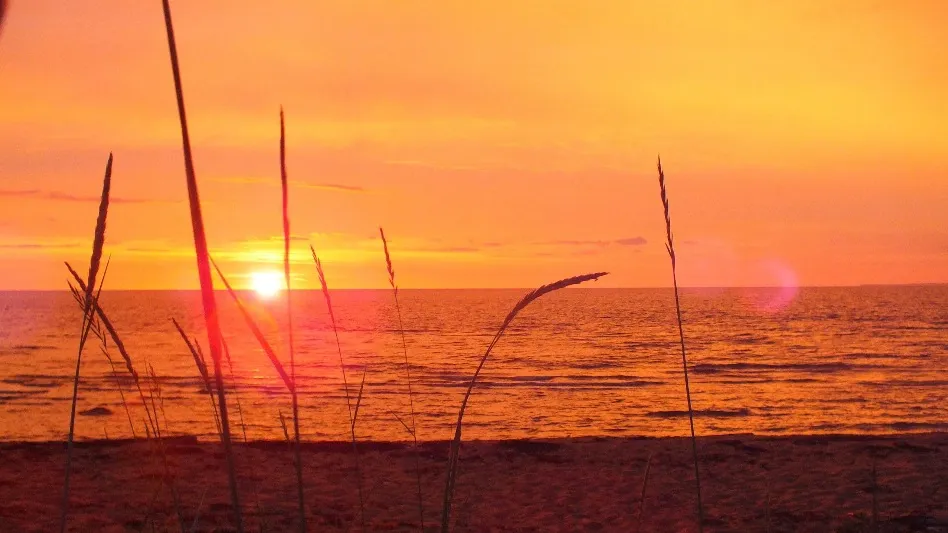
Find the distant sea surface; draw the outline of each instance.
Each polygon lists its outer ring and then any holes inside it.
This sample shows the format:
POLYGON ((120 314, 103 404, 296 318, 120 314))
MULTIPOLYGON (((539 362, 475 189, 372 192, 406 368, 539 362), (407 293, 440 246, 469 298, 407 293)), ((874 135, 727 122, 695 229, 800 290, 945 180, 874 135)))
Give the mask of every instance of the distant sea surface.
MULTIPOLYGON (((683 291, 682 308, 698 434, 750 433, 764 434, 877 433, 948 430, 948 286, 924 286, 778 289, 690 289, 683 291)), ((667 289, 580 289, 566 289, 539 299, 517 318, 488 360, 469 405, 464 424, 466 440, 603 435, 686 435, 688 423, 673 293, 667 289)), ((67 432, 81 312, 67 292, 0 292, 0 440, 63 440, 67 432)), ((450 439, 466 384, 497 327, 525 290, 404 290, 399 292, 420 440, 450 439)), ((192 357, 170 321, 173 316, 209 353, 198 292, 107 292, 101 300, 144 380, 151 364, 161 389, 164 433, 215 438, 215 423, 192 357)), ((409 407, 402 347, 391 291, 334 291, 333 300, 352 401, 365 371, 365 389, 356 430, 360 439, 408 440, 409 407)), ((322 293, 313 291, 293 292, 295 343, 303 438, 317 440, 347 440, 348 416, 338 353, 322 293)), ((241 433, 240 415, 249 438, 283 439, 279 413, 290 417, 290 396, 226 293, 217 293, 225 336, 233 358, 233 378, 227 366, 228 402, 235 433, 241 433)), ((129 437, 132 430, 118 390, 123 390, 138 437, 144 434, 145 414, 116 348, 106 347, 116 364, 114 375, 97 339, 92 338, 83 354, 76 431, 81 438, 129 437)), ((283 295, 269 301, 244 293, 256 319, 288 369, 289 360, 283 295)))

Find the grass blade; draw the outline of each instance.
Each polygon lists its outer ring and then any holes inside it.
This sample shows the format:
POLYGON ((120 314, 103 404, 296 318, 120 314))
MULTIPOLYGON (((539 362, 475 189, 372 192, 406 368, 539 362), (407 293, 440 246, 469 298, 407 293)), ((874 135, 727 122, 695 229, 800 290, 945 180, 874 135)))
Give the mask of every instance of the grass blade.
POLYGON ((454 436, 451 446, 443 506, 441 529, 442 533, 449 533, 450 513, 457 471, 457 467, 461 440, 463 415, 479 374, 487 360, 493 348, 499 341, 506 329, 518 314, 532 302, 548 293, 585 282, 595 280, 608 274, 607 272, 598 272, 563 279, 556 282, 541 286, 523 297, 506 316, 501 326, 489 344, 468 386, 460 408, 454 436))
POLYGON ((296 386, 294 337, 292 315, 292 299, 290 261, 290 231, 288 181, 286 168, 285 125, 284 113, 281 105, 280 112, 280 140, 279 147, 282 199, 282 214, 284 238, 284 269, 286 288, 286 302, 288 337, 288 346, 290 358, 290 368, 292 408, 294 431, 297 482, 299 515, 299 526, 301 533, 305 533, 307 528, 302 470, 301 461, 298 398, 296 386))
POLYGON ((386 238, 383 230, 380 226, 379 230, 383 246, 389 280, 392 289, 404 357, 410 412, 411 434, 413 442, 415 465, 420 528, 423 532, 425 528, 423 498, 420 467, 420 460, 417 437, 417 431, 413 401, 412 381, 405 334, 398 297, 398 288, 386 238))
POLYGON ((638 511, 636 532, 640 532, 642 529, 642 522, 644 513, 646 492, 649 478, 651 464, 653 455, 650 453, 647 460, 643 478, 642 486, 640 494, 640 502, 638 511))
POLYGON ((205 359, 196 338, 193 344, 176 319, 171 318, 172 323, 183 340, 192 356, 201 378, 204 391, 208 394, 218 434, 220 437, 222 430, 218 409, 214 397, 213 385, 205 359))
POLYGON ((222 348, 222 336, 215 302, 207 243, 189 137, 183 91, 169 0, 162 0, 163 11, 176 97, 180 125, 190 212, 201 292, 210 350, 214 366, 222 428, 222 442, 227 463, 230 494, 238 533, 243 533, 243 523, 227 412, 226 395, 221 368, 222 348))
POLYGON ((344 390, 350 423, 350 432, 357 478, 360 507, 360 513, 362 530, 365 531, 365 519, 362 476, 360 459, 357 447, 357 442, 355 430, 357 415, 363 392, 365 379, 365 370, 363 376, 355 411, 352 406, 342 350, 328 284, 322 264, 311 244, 310 246, 312 255, 320 282, 335 338, 339 360, 340 370, 343 378, 344 390))
POLYGON ((110 153, 106 166, 94 237, 89 270, 85 291, 82 327, 77 357, 73 386, 64 481, 61 511, 60 529, 61 533, 65 532, 66 528, 68 512, 72 454, 74 438, 75 423, 82 354, 92 321, 90 317, 94 308, 94 288, 104 245, 106 222, 108 210, 113 157, 110 153))
POLYGON ((293 383, 269 342, 268 342, 246 307, 243 301, 232 287, 227 279, 223 274, 218 265, 211 259, 212 264, 222 281, 225 287, 237 306, 248 327, 273 365, 275 369, 289 391, 293 391, 293 383))
POLYGON ((667 237, 666 248, 670 258, 673 280, 677 320, 681 350, 683 370, 690 426, 696 486, 697 509, 699 521, 699 533, 703 531, 704 519, 696 439, 694 424, 694 417, 691 398, 686 351, 677 278, 676 261, 671 223, 669 202, 665 184, 665 178, 659 157, 657 165, 659 177, 660 195, 663 206, 667 237))

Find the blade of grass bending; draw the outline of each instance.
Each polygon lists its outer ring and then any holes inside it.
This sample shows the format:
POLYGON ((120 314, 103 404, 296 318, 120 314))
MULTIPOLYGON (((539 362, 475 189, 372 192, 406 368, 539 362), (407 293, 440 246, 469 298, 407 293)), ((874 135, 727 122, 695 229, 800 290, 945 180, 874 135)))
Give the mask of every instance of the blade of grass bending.
POLYGON ((328 284, 322 264, 315 251, 314 247, 310 245, 311 252, 320 282, 322 291, 330 318, 338 353, 340 369, 343 378, 344 390, 350 423, 350 431, 353 455, 356 471, 360 509, 361 530, 365 531, 365 519, 363 489, 363 484, 360 459, 357 447, 357 440, 355 431, 357 415, 363 392, 366 372, 364 371, 355 410, 352 407, 344 361, 337 325, 328 284))
POLYGON ((420 457, 417 438, 417 432, 413 402, 412 382, 407 349, 407 343, 400 310, 400 304, 398 298, 398 288, 385 234, 383 228, 379 227, 386 263, 389 280, 392 289, 404 357, 410 412, 411 434, 413 442, 415 465, 420 528, 423 532, 425 528, 423 499, 420 466, 420 457))
POLYGON ((293 383, 269 342, 268 342, 246 307, 239 295, 235 292, 227 279, 223 274, 218 265, 211 258, 211 263, 219 276, 228 292, 236 304, 248 327, 251 331, 265 353, 270 360, 281 379, 289 391, 293 391, 293 383))
POLYGON ((214 398, 214 392, 212 382, 204 356, 200 349, 200 345, 196 342, 193 344, 176 319, 172 317, 171 320, 180 336, 184 341, 193 359, 201 377, 204 390, 208 395, 212 409, 213 414, 219 438, 222 431, 217 405, 214 398))
POLYGON ((183 91, 169 0, 162 0, 163 12, 176 98, 181 133, 191 221, 202 300, 211 357, 213 361, 222 429, 222 442, 227 464, 230 493, 236 525, 238 533, 244 533, 234 457, 232 447, 221 361, 222 355, 221 341, 222 337, 214 294, 207 243, 191 150, 183 91))
POLYGON ((469 384, 461 404, 455 430, 455 434, 451 446, 443 506, 441 529, 442 533, 449 533, 450 512, 457 470, 457 466, 462 433, 462 426, 463 416, 477 379, 493 348, 498 343, 506 329, 518 314, 531 303, 544 295, 573 285, 596 280, 608 274, 607 272, 598 272, 563 279, 540 287, 525 295, 513 308, 505 318, 501 326, 489 344, 469 384))
POLYGON ((659 156, 657 166, 659 178, 660 195, 663 206, 667 240, 666 249, 670 257, 673 281, 678 329, 680 341, 683 370, 689 418, 695 475, 697 507, 699 522, 698 526, 699 532, 703 532, 704 519, 696 439, 689 378, 680 302, 679 291, 677 281, 676 260, 671 223, 669 203, 661 161, 659 156))
POLYGON ((297 490, 299 513, 299 526, 301 533, 305 533, 307 528, 302 470, 301 460, 298 397, 296 385, 294 335, 292 316, 292 297, 290 263, 289 257, 290 251, 290 231, 288 181, 286 168, 285 127, 284 113, 281 105, 280 112, 280 135, 279 150, 282 196, 282 214, 284 238, 284 268, 286 288, 286 303, 288 338, 288 347, 290 359, 290 377, 293 385, 291 389, 292 410, 294 430, 297 483, 297 490))
MULTIPOLYGON (((93 323, 92 327, 93 333, 101 342, 100 351, 106 358, 109 364, 112 376, 118 390, 129 424, 131 434, 133 439, 137 439, 137 433, 124 392, 124 388, 115 368, 115 363, 108 350, 107 338, 102 330, 101 320, 94 320, 98 317, 95 313, 99 308, 98 304, 110 264, 111 256, 109 256, 105 263, 95 299, 96 304, 94 310, 90 310, 92 315, 93 323)), ((67 281, 68 287, 76 300, 81 309, 83 304, 81 293, 71 282, 67 281)))
MULTIPOLYGON (((147 416, 146 433, 146 439, 151 445, 152 454, 157 449, 161 456, 164 478, 167 482, 172 495, 174 506, 180 522, 180 500, 178 496, 174 476, 170 469, 163 443, 159 440, 152 441, 152 435, 159 436, 158 415, 157 411, 153 414, 149 406, 149 402, 144 393, 139 375, 135 368, 122 340, 111 321, 96 298, 93 302, 94 309, 101 323, 105 328, 116 347, 119 351, 134 382, 141 402, 147 416)), ((76 270, 72 268, 67 261, 65 265, 80 289, 85 292, 88 287, 76 270)))
MULTIPOLYGON (((155 422, 142 389, 138 372, 135 369, 129 354, 123 342, 111 321, 100 305, 96 302, 95 309, 102 324, 105 328, 124 361, 127 369, 136 385, 140 399, 147 415, 149 425, 154 432, 155 422)), ((80 290, 85 291, 86 284, 68 262, 65 265, 78 285, 80 290)))
POLYGON ((103 251, 111 181, 111 176, 113 157, 110 152, 106 167, 94 236, 87 284, 86 282, 82 326, 80 340, 78 348, 72 395, 65 470, 61 509, 60 532, 65 532, 66 528, 68 512, 72 454, 74 438, 75 421, 82 354, 89 331, 91 311, 93 307, 95 283, 103 251))

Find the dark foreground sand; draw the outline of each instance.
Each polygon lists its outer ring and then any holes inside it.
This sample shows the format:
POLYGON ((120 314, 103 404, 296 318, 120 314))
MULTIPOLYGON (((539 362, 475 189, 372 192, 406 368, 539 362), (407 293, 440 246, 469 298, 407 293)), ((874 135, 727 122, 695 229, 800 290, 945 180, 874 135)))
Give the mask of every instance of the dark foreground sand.
MULTIPOLYGON (((948 531, 948 433, 878 437, 814 436, 767 438, 736 436, 699 439, 699 449, 706 515, 705 531, 871 531, 874 492, 880 531, 948 531)), ((697 531, 690 446, 688 439, 590 439, 464 443, 455 506, 455 531, 636 531, 640 509, 643 532, 697 531), (646 462, 652 458, 644 505, 640 498, 646 462)), ((155 491, 162 466, 144 441, 79 442, 75 454, 70 530, 99 532, 179 530, 168 487, 155 491)), ((65 448, 62 443, 0 443, 0 529, 4 532, 45 532, 57 530, 65 448)), ((295 527, 296 497, 291 457, 285 443, 261 442, 237 446, 246 530, 289 531, 295 527), (250 479, 256 474, 257 500, 250 479)), ((198 514, 197 531, 233 531, 224 462, 219 444, 172 438, 165 445, 188 528, 198 514)), ((419 529, 413 461, 410 449, 401 444, 361 443, 366 518, 368 531, 409 531, 419 529)), ((313 443, 304 445, 306 500, 311 531, 359 531, 359 508, 351 451, 348 444, 313 443)), ((426 443, 420 448, 427 527, 436 530, 444 487, 447 443, 426 443)))

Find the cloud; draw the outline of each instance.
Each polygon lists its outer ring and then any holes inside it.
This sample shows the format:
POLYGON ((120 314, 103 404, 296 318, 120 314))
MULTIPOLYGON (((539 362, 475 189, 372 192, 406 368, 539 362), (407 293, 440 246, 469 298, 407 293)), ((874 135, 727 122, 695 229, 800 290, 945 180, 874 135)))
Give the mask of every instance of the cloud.
POLYGON ((647 240, 640 236, 608 240, 557 240, 540 242, 534 244, 549 246, 588 246, 605 247, 617 245, 620 246, 641 246, 647 244, 647 240))
POLYGON ((0 243, 0 249, 15 250, 42 250, 53 249, 72 248, 78 246, 74 243, 0 243))
MULTIPOLYGON (((83 196, 70 194, 57 191, 44 191, 36 189, 24 190, 8 190, 0 189, 0 197, 26 198, 42 200, 73 202, 84 202, 97 203, 101 200, 99 196, 83 196)), ((110 197, 110 203, 121 204, 165 203, 170 201, 164 200, 115 197, 110 197)))
MULTIPOLYGON (((352 185, 332 183, 314 183, 297 180, 289 180, 290 186, 300 188, 341 192, 362 193, 369 192, 364 187, 352 185)), ((226 178, 212 178, 213 181, 225 183, 250 184, 259 184, 273 186, 280 186, 280 181, 275 178, 241 177, 228 177, 226 178)))

